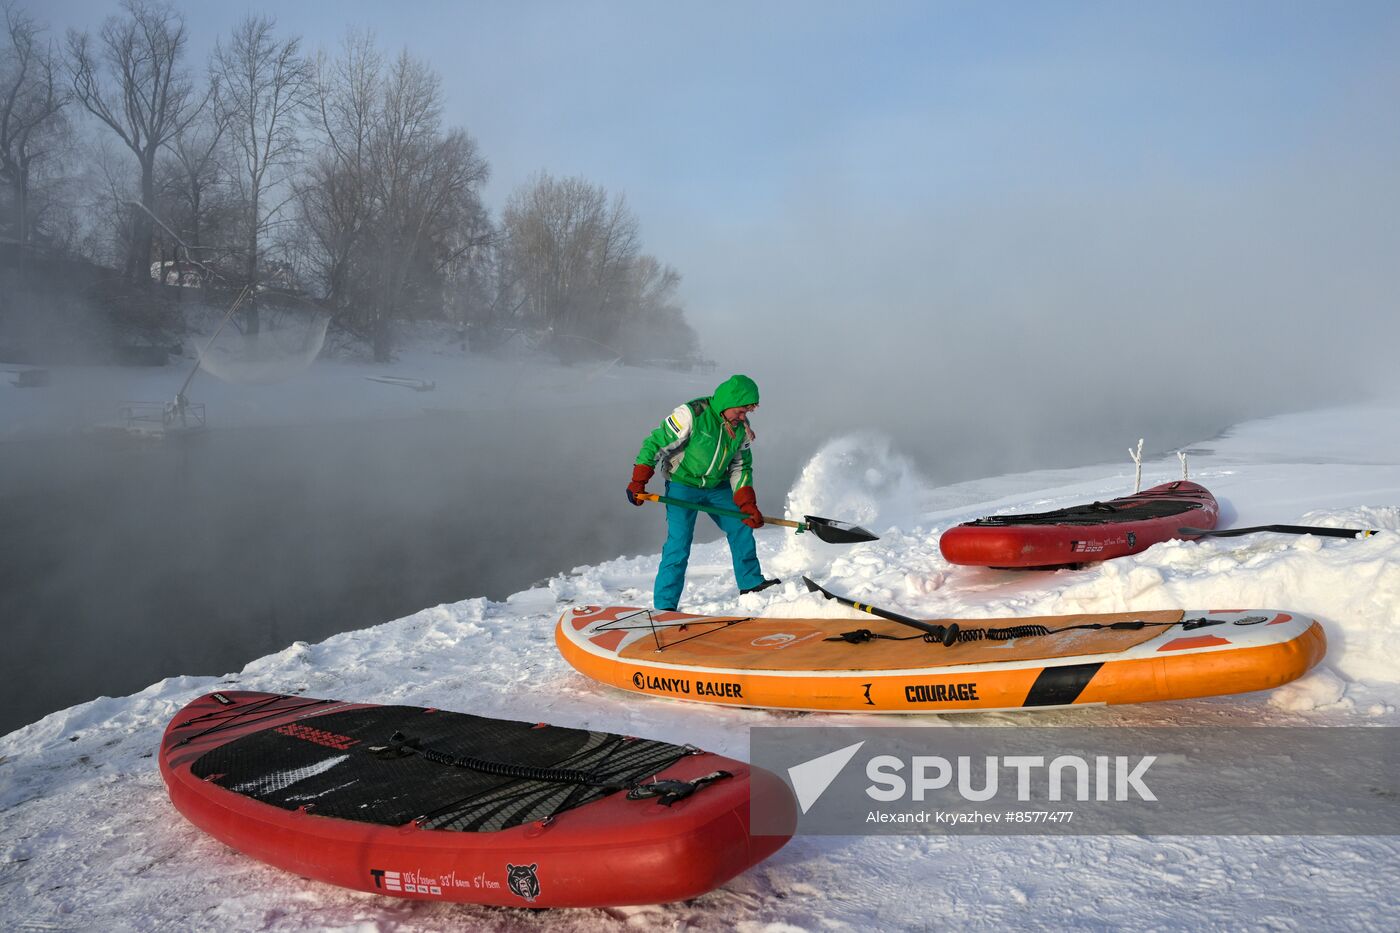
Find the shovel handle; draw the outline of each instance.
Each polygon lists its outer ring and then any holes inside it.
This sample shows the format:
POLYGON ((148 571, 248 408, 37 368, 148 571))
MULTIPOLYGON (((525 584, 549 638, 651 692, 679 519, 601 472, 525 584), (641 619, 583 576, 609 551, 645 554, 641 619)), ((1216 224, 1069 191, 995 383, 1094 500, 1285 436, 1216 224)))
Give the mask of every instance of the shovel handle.
MULTIPOLYGON (((644 492, 636 495, 638 499, 656 502, 709 513, 741 519, 748 519, 748 515, 742 511, 725 509, 692 502, 685 500, 644 492)), ((780 518, 774 518, 764 515, 764 524, 779 525, 806 530, 806 523, 780 518)))

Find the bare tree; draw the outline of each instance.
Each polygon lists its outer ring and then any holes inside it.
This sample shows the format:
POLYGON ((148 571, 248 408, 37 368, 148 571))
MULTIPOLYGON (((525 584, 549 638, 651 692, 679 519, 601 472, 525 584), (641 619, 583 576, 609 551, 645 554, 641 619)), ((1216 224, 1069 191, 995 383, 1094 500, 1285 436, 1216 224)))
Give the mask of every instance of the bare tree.
POLYGON ((326 297, 338 310, 340 323, 372 341, 376 359, 387 360, 391 347, 391 322, 401 318, 442 316, 461 296, 460 283, 473 275, 492 239, 492 227, 478 193, 490 170, 465 130, 443 130, 441 80, 428 66, 404 52, 386 64, 370 34, 351 31, 334 59, 323 56, 317 60, 314 109, 322 146, 298 190, 300 217, 326 297))
MULTIPOLYGON (((591 314, 598 335, 611 339, 626 315, 633 269, 640 247, 636 216, 626 207, 625 196, 619 194, 613 200, 611 207, 602 214, 593 250, 593 280, 589 283, 591 301, 574 309, 591 314)), ((572 324, 575 331, 583 333, 586 329, 576 317, 572 324)))
POLYGON ((168 155, 163 173, 163 189, 173 203, 166 213, 183 240, 192 249, 202 250, 211 214, 222 207, 210 196, 217 188, 224 173, 221 157, 227 122, 214 107, 208 117, 186 128, 167 147, 168 155))
POLYGON ((516 191, 509 200, 503 218, 508 265, 516 271, 516 285, 521 291, 527 317, 552 330, 555 339, 580 340, 609 344, 626 314, 627 277, 639 250, 636 219, 620 195, 609 202, 606 191, 579 178, 555 179, 543 172, 529 184, 516 191))
POLYGON ((86 221, 78 250, 79 254, 94 264, 117 267, 124 263, 134 231, 135 215, 141 213, 128 202, 136 173, 124 150, 118 151, 114 137, 104 136, 90 140, 85 149, 83 160, 85 178, 82 187, 81 212, 86 221))
POLYGON ((196 94, 192 82, 180 67, 187 41, 184 19, 171 5, 143 0, 123 0, 124 17, 109 17, 103 26, 95 49, 89 35, 70 30, 68 37, 69 59, 74 95, 85 108, 115 132, 136 156, 140 167, 141 202, 146 211, 135 217, 124 270, 132 282, 148 281, 152 241, 152 220, 157 207, 155 175, 158 152, 198 116, 209 96, 196 94))
POLYGON ((33 169, 52 155, 55 145, 65 137, 66 124, 61 113, 71 98, 57 80, 58 67, 54 53, 40 44, 41 29, 29 15, 17 9, 12 1, 4 4, 6 47, 0 51, 0 177, 9 185, 14 213, 13 227, 16 239, 25 244, 32 238, 34 211, 30 201, 33 169))
POLYGON ((443 246, 444 259, 442 263, 447 310, 458 326, 464 345, 470 331, 473 342, 485 348, 498 336, 505 318, 499 286, 501 269, 498 231, 488 212, 478 201, 472 211, 464 212, 462 217, 450 230, 443 246))
MULTIPOLYGON (((227 125, 237 164, 231 176, 242 206, 244 230, 243 243, 243 273, 246 281, 256 286, 260 281, 260 261, 265 235, 280 221, 282 210, 294 195, 289 180, 301 155, 300 125, 313 89, 310 64, 300 52, 300 38, 277 39, 274 35, 275 19, 249 16, 235 28, 227 43, 220 43, 214 52, 212 69, 218 88, 215 107, 227 125)), ((257 301, 250 301, 246 317, 248 333, 255 334, 260 328, 257 301)))
POLYGON ((441 131, 441 81, 430 68, 403 52, 388 68, 382 85, 381 104, 370 138, 367 164, 374 223, 369 231, 372 238, 371 331, 376 359, 387 359, 390 349, 390 323, 416 301, 441 309, 445 301, 440 286, 443 263, 452 258, 443 250, 453 232, 480 213, 479 189, 490 171, 471 137, 464 130, 441 131))
POLYGON ((626 287, 625 312, 617 344, 629 355, 638 359, 665 356, 679 358, 694 358, 699 350, 697 336, 686 320, 676 295, 681 279, 679 272, 650 255, 639 255, 630 266, 626 287))
POLYGON ((369 152, 379 111, 383 64, 370 33, 353 31, 347 34, 337 59, 319 56, 316 62, 314 112, 325 145, 298 191, 302 222, 315 241, 318 269, 325 298, 333 307, 343 309, 355 290, 351 283, 354 257, 363 240, 373 209, 369 180, 369 152))
POLYGON ((605 205, 605 193, 580 179, 557 180, 542 172, 530 185, 516 190, 508 201, 503 218, 509 261, 522 294, 523 312, 525 319, 543 327, 564 327, 571 318, 570 305, 578 300, 575 294, 586 277, 585 265, 591 234, 605 205))

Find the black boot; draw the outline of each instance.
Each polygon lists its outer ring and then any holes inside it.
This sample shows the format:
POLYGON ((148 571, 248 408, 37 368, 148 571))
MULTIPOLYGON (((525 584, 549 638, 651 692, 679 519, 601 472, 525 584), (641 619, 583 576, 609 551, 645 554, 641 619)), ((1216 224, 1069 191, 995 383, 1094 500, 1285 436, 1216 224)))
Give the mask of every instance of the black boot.
POLYGON ((744 595, 759 592, 766 589, 780 584, 782 580, 775 578, 765 580, 760 584, 752 588, 740 590, 740 595, 744 595))

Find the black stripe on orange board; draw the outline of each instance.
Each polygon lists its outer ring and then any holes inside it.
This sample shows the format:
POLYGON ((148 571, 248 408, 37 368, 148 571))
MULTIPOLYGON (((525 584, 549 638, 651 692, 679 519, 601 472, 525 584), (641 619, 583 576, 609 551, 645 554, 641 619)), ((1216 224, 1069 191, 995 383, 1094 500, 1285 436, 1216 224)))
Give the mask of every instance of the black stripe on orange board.
POLYGON ((1023 704, 1027 707, 1066 705, 1074 702, 1102 666, 1103 662, 1048 667, 1042 671, 1031 687, 1023 704))

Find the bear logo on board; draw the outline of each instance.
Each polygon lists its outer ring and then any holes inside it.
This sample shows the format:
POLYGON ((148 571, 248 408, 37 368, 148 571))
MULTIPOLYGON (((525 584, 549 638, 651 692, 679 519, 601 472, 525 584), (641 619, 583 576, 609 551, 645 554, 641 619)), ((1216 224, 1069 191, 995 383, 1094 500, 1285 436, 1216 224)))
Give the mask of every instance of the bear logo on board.
POLYGON ((540 893, 540 887, 537 875, 537 863, 533 863, 527 866, 518 866, 507 863, 507 879, 510 890, 527 901, 532 903, 540 893))

